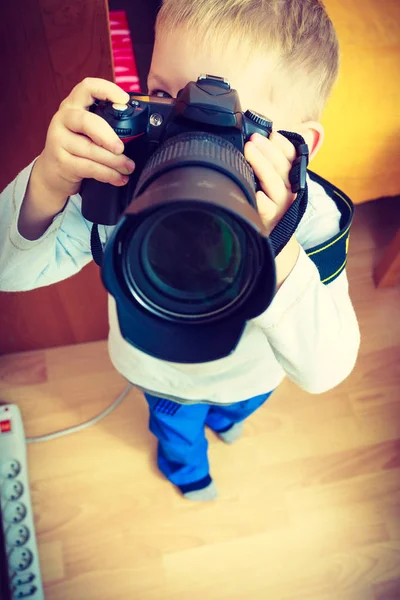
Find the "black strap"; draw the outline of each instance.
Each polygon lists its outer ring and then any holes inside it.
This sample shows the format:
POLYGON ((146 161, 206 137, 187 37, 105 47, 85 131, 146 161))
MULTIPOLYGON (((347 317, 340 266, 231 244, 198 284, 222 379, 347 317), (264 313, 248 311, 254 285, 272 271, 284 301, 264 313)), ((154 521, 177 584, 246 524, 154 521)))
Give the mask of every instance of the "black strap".
POLYGON ((312 171, 308 171, 310 179, 321 185, 328 196, 330 196, 335 203, 341 215, 339 226, 339 230, 335 235, 316 246, 307 249, 306 253, 316 266, 319 272, 321 283, 328 284, 335 280, 342 272, 346 267, 349 242, 350 230, 354 214, 354 206, 350 198, 341 190, 323 178, 312 171))
POLYGON ((98 224, 94 223, 91 230, 91 235, 90 239, 91 249, 92 255, 95 262, 100 268, 103 263, 103 247, 100 238, 98 228, 98 224))
POLYGON ((297 193, 296 198, 283 217, 270 234, 270 239, 275 256, 279 254, 294 233, 304 214, 307 207, 308 199, 308 189, 306 176, 309 154, 308 147, 303 138, 298 134, 282 130, 278 132, 285 136, 296 148, 297 157, 293 163, 289 176, 289 180, 291 184, 293 193, 297 193))

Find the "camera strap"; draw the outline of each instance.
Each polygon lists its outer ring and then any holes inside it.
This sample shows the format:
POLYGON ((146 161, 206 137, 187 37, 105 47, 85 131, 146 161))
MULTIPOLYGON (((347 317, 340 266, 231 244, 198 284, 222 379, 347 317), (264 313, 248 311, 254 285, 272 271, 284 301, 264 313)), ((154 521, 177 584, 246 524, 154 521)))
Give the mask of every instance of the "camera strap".
POLYGON ((354 206, 349 197, 331 183, 315 173, 307 169, 308 161, 308 147, 302 137, 298 134, 281 130, 279 133, 285 136, 295 146, 297 155, 289 175, 289 180, 292 186, 292 193, 298 193, 293 203, 286 213, 270 234, 270 239, 275 255, 279 254, 294 233, 302 218, 307 207, 308 197, 307 172, 310 179, 321 185, 328 196, 332 198, 341 214, 339 232, 323 243, 306 250, 307 254, 317 267, 322 283, 330 283, 339 276, 346 266, 349 241, 349 234, 354 212, 354 206))
POLYGON ((339 276, 346 266, 349 241, 350 230, 354 214, 354 205, 347 195, 334 185, 312 171, 308 170, 308 175, 310 179, 321 185, 328 196, 332 198, 341 215, 339 225, 339 231, 329 239, 322 243, 306 250, 306 253, 314 263, 319 271, 320 278, 322 283, 326 284, 330 283, 339 276))
POLYGON ((103 261, 103 245, 102 245, 98 229, 98 224, 94 222, 92 226, 91 233, 90 242, 92 255, 95 263, 100 267, 102 267, 103 261))

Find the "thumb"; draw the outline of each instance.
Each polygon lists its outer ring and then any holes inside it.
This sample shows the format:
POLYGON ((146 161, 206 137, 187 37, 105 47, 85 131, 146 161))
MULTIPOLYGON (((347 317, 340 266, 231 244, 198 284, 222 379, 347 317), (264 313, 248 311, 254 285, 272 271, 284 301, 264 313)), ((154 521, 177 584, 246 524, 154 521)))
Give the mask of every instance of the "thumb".
POLYGON ((113 82, 98 78, 86 78, 83 81, 76 85, 68 97, 62 104, 78 108, 89 108, 95 100, 108 100, 114 103, 126 104, 130 98, 129 94, 113 82))

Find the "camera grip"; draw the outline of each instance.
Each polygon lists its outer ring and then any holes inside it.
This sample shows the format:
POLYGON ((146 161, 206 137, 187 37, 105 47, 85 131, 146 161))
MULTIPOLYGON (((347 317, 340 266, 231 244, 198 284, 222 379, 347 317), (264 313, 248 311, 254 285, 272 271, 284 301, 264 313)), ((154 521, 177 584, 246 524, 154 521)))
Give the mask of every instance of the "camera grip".
POLYGON ((125 186, 121 188, 108 183, 100 182, 94 179, 86 179, 82 181, 80 194, 82 199, 82 214, 84 218, 93 223, 104 225, 115 225, 118 221, 126 205, 127 190, 125 186))

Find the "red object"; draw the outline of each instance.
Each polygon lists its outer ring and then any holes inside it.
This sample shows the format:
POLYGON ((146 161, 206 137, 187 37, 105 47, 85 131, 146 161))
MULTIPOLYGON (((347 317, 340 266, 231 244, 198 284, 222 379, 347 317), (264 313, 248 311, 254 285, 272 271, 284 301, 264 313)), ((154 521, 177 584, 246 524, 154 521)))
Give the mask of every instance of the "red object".
POLYGON ((2 420, 4 421, 0 421, 0 433, 6 433, 11 432, 11 421, 9 420, 2 420))
POLYGON ((110 11, 110 27, 115 75, 115 83, 121 87, 124 91, 131 92, 137 92, 141 91, 134 53, 132 41, 127 18, 125 11, 110 11))
POLYGON ((126 137, 120 137, 120 140, 125 144, 131 141, 136 138, 137 138, 144 134, 142 133, 140 133, 140 134, 132 136, 126 137))

